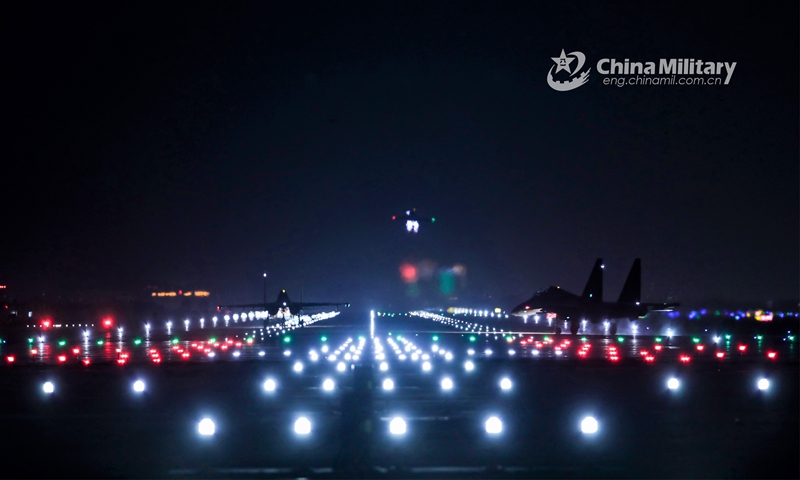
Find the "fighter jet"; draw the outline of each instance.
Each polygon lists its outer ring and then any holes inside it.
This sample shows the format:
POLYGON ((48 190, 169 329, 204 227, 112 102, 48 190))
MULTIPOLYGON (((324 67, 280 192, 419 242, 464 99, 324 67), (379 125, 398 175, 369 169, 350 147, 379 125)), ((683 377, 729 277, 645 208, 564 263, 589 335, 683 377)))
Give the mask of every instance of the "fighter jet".
MULTIPOLYGON (((556 286, 549 287, 534 294, 531 298, 512 309, 512 315, 526 318, 535 315, 543 315, 570 323, 571 334, 578 334, 581 322, 585 320, 594 323, 610 321, 610 335, 616 334, 617 328, 616 320, 625 319, 644 318, 650 311, 671 311, 680 304, 674 303, 641 303, 641 260, 636 258, 617 302, 606 302, 602 300, 603 290, 602 285, 604 264, 600 258, 595 263, 583 293, 579 296, 556 286)), ((560 333, 560 327, 556 326, 556 333, 560 333)))
POLYGON ((268 312, 270 317, 276 316, 280 312, 284 315, 297 315, 305 311, 303 310, 327 307, 349 307, 351 303, 322 302, 324 303, 296 302, 291 301, 285 290, 281 290, 278 294, 277 298, 275 302, 265 302, 253 304, 229 305, 221 305, 217 306, 217 311, 220 312, 224 311, 229 312, 233 309, 256 309, 268 312))
POLYGON ((403 215, 393 215, 392 218, 393 221, 399 220, 404 221, 407 232, 412 233, 417 233, 421 222, 433 223, 437 220, 432 217, 422 217, 417 214, 415 208, 405 211, 403 215))

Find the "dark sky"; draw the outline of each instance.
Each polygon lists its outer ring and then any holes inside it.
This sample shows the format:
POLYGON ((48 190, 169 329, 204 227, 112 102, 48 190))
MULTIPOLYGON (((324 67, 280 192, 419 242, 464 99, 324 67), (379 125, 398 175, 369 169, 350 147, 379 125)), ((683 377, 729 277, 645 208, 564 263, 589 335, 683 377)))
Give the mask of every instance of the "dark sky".
MULTIPOLYGON (((347 300, 364 305, 395 303, 409 294, 397 271, 402 260, 432 260, 439 268, 465 264, 468 276, 456 289, 463 302, 490 301, 509 307, 545 285, 557 284, 579 293, 596 257, 606 259, 606 299, 615 299, 634 257, 642 257, 645 301, 797 299, 799 286, 798 11, 797 2, 553 2, 192 2, 7 3, 2 4, 6 125, 2 166, 4 217, 0 278, 17 297, 39 294, 71 296, 90 291, 139 293, 147 286, 208 289, 224 301, 260 299, 262 270, 268 270, 270 294, 283 287, 298 295, 303 276, 306 300, 347 300), (695 58, 738 63, 729 86, 602 86, 593 65, 602 57, 624 59, 695 58), (556 92, 547 85, 546 74, 561 49, 585 52, 592 70, 589 84, 570 92, 556 92), (412 206, 438 220, 413 237, 388 219, 412 206)), ((423 285, 422 299, 437 301, 431 285, 423 285)))

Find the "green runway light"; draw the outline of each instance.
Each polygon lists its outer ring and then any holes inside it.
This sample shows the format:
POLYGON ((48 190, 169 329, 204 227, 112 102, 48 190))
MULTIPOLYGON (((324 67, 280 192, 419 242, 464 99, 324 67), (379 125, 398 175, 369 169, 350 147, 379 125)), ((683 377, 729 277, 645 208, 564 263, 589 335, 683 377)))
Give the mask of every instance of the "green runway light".
POLYGON ((436 219, 432 217, 431 220, 432 224, 433 223, 437 220, 436 219))
POLYGON ((364 336, 363 335, 359 335, 358 338, 359 340, 363 340, 364 338, 364 336))
POLYGON ((327 336, 322 336, 321 339, 322 342, 326 342, 327 340, 327 336))
POLYGON ((28 343, 31 344, 34 342, 34 338, 28 338, 28 343))
POLYGON ((66 345, 66 340, 60 340, 58 343, 59 346, 62 347, 66 345))
POLYGON ((141 344, 142 342, 143 341, 139 338, 135 338, 137 339, 134 339, 133 344, 137 346, 141 344))
POLYGON ((795 336, 794 335, 790 335, 789 337, 788 335, 788 339, 793 342, 795 338, 795 336))
POLYGON ((211 337, 209 340, 209 343, 216 343, 216 339, 215 337, 211 337))
POLYGON ((757 338, 757 340, 761 341, 763 339, 762 335, 759 335, 755 338, 757 338))
POLYGON ((176 337, 174 338, 173 338, 171 342, 173 343, 171 344, 177 344, 179 343, 179 339, 176 337))
POLYGON ((289 336, 285 336, 283 339, 283 342, 286 343, 290 343, 291 339, 289 336))
POLYGON ((99 339, 100 340, 97 340, 96 344, 99 346, 105 345, 103 344, 105 343, 103 339, 99 339))
POLYGON ((731 339, 731 335, 730 334, 726 334, 725 336, 726 340, 730 340, 731 339))
POLYGON ((549 336, 544 336, 543 339, 545 342, 549 341, 549 336))
POLYGON ((657 343, 661 343, 662 342, 662 338, 660 337, 656 337, 655 340, 657 343))
POLYGON ((476 337, 474 336, 470 336, 469 340, 471 341, 469 342, 474 342, 476 341, 476 337))
POLYGON ((721 314, 722 313, 718 310, 715 311, 715 316, 720 316, 721 314))
POLYGON ((587 337, 583 336, 581 339, 582 342, 586 342, 587 341, 587 337))
POLYGON ((700 338, 696 337, 693 337, 692 339, 693 343, 698 343, 700 342, 700 338))
POLYGON ((619 343, 623 343, 624 341, 624 337, 622 336, 620 336, 617 338, 619 343))
POLYGON ((439 339, 438 335, 435 335, 432 337, 433 341, 438 341, 439 339))

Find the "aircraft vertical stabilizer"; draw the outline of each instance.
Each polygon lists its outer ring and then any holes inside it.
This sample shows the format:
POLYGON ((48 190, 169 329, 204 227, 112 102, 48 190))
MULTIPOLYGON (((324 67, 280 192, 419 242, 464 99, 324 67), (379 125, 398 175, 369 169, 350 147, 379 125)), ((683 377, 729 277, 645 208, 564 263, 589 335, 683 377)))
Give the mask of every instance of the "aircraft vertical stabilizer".
POLYGON ((636 258, 625 282, 618 301, 620 303, 638 303, 641 299, 641 258, 636 258))
POLYGON ((603 264, 602 259, 597 259, 592 270, 589 278, 581 296, 586 299, 590 299, 594 301, 602 301, 603 295, 603 264))

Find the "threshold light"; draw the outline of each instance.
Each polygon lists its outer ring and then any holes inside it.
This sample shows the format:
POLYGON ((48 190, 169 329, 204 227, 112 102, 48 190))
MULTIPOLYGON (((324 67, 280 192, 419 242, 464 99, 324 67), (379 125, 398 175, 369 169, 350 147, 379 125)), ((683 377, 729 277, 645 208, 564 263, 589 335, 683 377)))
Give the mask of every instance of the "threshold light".
POLYGON ((215 424, 211 419, 207 418, 203 418, 198 425, 198 433, 203 436, 212 436, 215 432, 215 424))
POLYGON ((587 434, 593 434, 597 432, 599 426, 597 421, 594 417, 588 416, 582 420, 581 425, 581 429, 582 433, 587 434))

